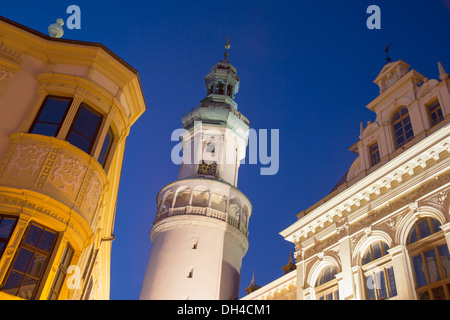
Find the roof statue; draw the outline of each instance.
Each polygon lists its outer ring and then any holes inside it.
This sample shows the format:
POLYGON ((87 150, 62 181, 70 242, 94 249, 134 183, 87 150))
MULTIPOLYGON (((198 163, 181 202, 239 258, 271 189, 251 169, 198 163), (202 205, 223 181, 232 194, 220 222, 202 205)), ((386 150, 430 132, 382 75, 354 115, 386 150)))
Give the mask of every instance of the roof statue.
POLYGON ((61 27, 65 24, 64 23, 63 19, 60 18, 55 21, 57 22, 50 25, 49 24, 48 31, 49 35, 54 38, 60 38, 63 36, 64 32, 63 28, 61 27))

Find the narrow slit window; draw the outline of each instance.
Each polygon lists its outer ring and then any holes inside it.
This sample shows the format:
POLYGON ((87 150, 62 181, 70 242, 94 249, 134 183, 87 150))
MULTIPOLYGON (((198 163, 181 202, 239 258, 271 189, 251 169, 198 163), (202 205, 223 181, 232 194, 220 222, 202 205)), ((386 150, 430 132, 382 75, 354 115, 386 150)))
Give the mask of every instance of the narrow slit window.
POLYGON ((68 243, 64 250, 63 254, 59 263, 58 269, 54 278, 53 283, 50 289, 50 294, 49 292, 48 300, 56 300, 60 293, 63 286, 63 282, 67 275, 68 269, 73 256, 74 250, 68 243))
POLYGON ((106 163, 107 158, 109 155, 111 148, 113 140, 113 134, 111 129, 109 129, 105 137, 98 159, 99 163, 104 167, 106 163))
POLYGON ((371 163, 372 166, 380 162, 380 156, 379 147, 377 142, 373 142, 369 147, 369 152, 371 163))

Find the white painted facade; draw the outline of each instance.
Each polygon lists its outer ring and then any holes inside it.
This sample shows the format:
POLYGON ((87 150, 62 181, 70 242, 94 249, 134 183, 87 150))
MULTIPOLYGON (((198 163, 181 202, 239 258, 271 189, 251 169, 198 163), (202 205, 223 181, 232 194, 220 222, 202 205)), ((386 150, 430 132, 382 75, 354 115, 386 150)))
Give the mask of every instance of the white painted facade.
POLYGON ((386 64, 374 81, 380 88, 380 95, 366 106, 376 114, 376 120, 365 127, 361 125, 359 141, 349 148, 358 156, 347 173, 330 194, 314 205, 298 214, 298 220, 280 233, 286 240, 295 244, 296 270, 250 293, 242 300, 292 299, 303 300, 336 299, 344 300, 351 299, 365 300, 372 299, 450 299, 450 220, 449 205, 450 179, 450 80, 442 65, 438 63, 439 79, 429 79, 414 70, 409 70, 410 65, 400 60, 386 64), (397 118, 403 121, 406 140, 402 140, 397 118), (426 233, 426 225, 431 229, 430 234, 426 233))

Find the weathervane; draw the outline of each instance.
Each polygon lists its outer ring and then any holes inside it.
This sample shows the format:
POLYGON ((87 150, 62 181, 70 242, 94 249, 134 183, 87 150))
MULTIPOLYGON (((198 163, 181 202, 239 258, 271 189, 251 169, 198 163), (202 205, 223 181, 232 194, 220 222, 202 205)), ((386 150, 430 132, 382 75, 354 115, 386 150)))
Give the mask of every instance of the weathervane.
POLYGON ((391 58, 389 56, 389 51, 391 44, 391 42, 388 42, 390 43, 386 46, 385 44, 385 49, 384 53, 385 52, 387 57, 386 59, 386 63, 390 63, 391 62, 391 58))
POLYGON ((225 60, 227 60, 228 55, 228 51, 230 48, 231 47, 230 42, 229 36, 227 34, 227 42, 224 47, 225 47, 226 50, 224 54, 225 60))

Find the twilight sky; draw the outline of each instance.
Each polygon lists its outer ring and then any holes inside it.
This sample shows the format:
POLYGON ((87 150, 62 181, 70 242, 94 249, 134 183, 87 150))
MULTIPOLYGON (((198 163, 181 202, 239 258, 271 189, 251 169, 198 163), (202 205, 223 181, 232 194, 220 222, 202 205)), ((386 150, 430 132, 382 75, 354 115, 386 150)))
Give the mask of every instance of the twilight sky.
POLYGON ((48 26, 58 18, 68 19, 67 6, 74 4, 81 8, 81 30, 65 30, 64 38, 102 43, 139 71, 148 109, 133 127, 127 141, 116 215, 112 256, 111 283, 111 299, 138 299, 151 247, 149 233, 156 211, 156 194, 163 186, 177 179, 178 166, 171 162, 171 150, 177 143, 170 140, 173 129, 181 128, 181 118, 205 97, 204 78, 212 65, 223 58, 226 35, 231 38, 230 60, 241 78, 240 91, 236 96, 239 111, 248 118, 252 129, 279 129, 280 138, 279 171, 274 175, 260 175, 261 163, 241 165, 238 186, 253 203, 253 213, 250 219, 249 250, 243 260, 240 296, 244 295, 254 269, 257 284, 264 285, 283 275, 281 267, 285 265, 292 245, 284 240, 278 233, 296 221, 296 214, 312 205, 328 194, 350 166, 356 156, 346 149, 358 140, 360 122, 375 121, 375 115, 365 107, 378 95, 379 89, 373 82, 385 63, 385 44, 392 42, 390 55, 393 61, 402 59, 427 78, 438 79, 437 60, 450 72, 450 0, 414 1, 410 0, 294 1, 235 1, 132 1, 36 1, 0 0, 0 15, 46 34, 48 26), (381 29, 369 30, 365 23, 370 16, 366 11, 371 4, 381 8, 381 29))

